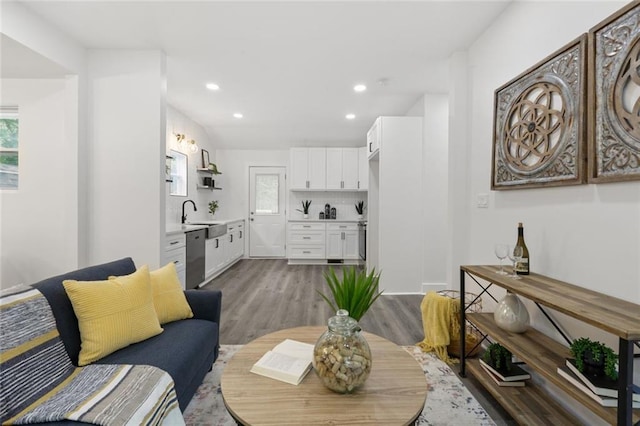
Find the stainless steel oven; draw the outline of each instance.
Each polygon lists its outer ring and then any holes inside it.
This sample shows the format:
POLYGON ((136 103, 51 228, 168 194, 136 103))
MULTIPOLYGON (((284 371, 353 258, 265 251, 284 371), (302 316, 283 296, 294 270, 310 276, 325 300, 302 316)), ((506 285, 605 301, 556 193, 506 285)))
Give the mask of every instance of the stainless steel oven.
POLYGON ((358 226, 359 248, 359 256, 361 260, 366 261, 366 241, 367 225, 367 221, 362 221, 358 222, 358 226))

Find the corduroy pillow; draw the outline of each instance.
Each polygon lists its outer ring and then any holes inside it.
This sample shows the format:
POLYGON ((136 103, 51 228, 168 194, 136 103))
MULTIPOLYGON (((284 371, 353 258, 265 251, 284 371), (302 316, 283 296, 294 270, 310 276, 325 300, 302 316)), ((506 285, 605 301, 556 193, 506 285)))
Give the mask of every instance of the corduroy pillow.
POLYGON ((78 321, 81 339, 81 348, 78 362, 79 366, 87 365, 131 344, 150 338, 162 332, 153 304, 149 270, 146 265, 131 274, 103 281, 86 281, 64 280, 63 285, 72 305, 78 321))
POLYGON ((161 324, 194 317, 190 306, 187 301, 176 271, 174 263, 169 263, 163 267, 150 272, 151 285, 153 297, 153 302, 158 319, 161 324))

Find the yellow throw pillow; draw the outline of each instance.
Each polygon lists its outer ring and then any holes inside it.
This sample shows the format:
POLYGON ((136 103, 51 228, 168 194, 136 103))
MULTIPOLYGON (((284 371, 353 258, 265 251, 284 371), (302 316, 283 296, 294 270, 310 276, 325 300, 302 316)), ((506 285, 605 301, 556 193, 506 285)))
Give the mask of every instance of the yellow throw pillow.
POLYGON ((64 288, 71 302, 78 321, 81 338, 81 347, 78 364, 82 366, 89 364, 131 344, 150 338, 162 332, 153 304, 149 270, 147 266, 143 266, 132 274, 103 281, 83 281, 67 280, 63 281, 64 288))
POLYGON ((163 267, 150 272, 151 284, 154 305, 160 324, 164 324, 170 322, 194 317, 190 306, 187 301, 176 271, 174 263, 169 263, 163 267))

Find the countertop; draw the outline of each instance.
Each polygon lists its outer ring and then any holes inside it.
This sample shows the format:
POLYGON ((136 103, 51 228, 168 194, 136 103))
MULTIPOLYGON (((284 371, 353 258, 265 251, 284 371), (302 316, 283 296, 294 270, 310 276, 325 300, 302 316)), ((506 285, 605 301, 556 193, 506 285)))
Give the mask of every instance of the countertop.
MULTIPOLYGON (((193 231, 201 229, 206 229, 209 225, 193 225, 188 223, 186 224, 166 224, 166 235, 171 235, 193 231)), ((221 219, 207 220, 203 220, 200 222, 209 222, 219 224, 228 224, 244 220, 244 218, 237 218, 233 219, 221 219)), ((201 221, 196 220, 197 222, 201 221)))

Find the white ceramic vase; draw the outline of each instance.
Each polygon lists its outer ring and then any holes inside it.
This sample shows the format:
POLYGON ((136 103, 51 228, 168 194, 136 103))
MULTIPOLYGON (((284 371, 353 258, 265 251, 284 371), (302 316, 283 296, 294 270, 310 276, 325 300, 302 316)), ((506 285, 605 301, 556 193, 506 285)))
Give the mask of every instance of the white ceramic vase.
POLYGON ((303 214, 303 218, 306 219, 310 218, 309 217, 309 214, 303 214))
POLYGON ((522 333, 526 331, 529 325, 529 315, 525 305, 523 303, 514 293, 507 292, 506 296, 500 301, 494 312, 494 320, 499 327, 510 332, 522 333))

